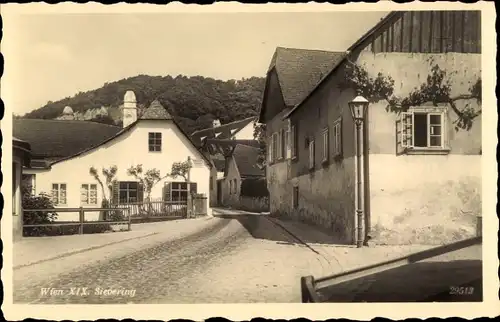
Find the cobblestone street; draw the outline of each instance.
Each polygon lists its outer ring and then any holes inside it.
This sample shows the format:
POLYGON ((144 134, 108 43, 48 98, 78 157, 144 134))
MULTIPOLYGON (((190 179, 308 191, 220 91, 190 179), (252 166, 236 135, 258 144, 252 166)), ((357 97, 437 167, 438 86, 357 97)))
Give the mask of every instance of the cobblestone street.
POLYGON ((144 303, 192 303, 283 302, 300 302, 299 278, 303 275, 324 275, 334 268, 320 256, 301 244, 282 229, 263 216, 255 215, 230 215, 205 221, 206 225, 194 233, 174 239, 166 232, 54 260, 16 269, 14 273, 14 303, 27 303, 59 304, 68 303, 81 304, 144 303))

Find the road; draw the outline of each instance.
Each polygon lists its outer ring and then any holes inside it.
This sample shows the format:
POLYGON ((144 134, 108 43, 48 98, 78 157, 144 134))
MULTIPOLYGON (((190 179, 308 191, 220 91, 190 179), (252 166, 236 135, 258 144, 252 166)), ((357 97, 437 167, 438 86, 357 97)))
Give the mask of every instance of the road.
POLYGON ((14 270, 14 303, 72 304, 157 303, 243 303, 262 302, 287 303, 300 302, 299 276, 314 274, 323 275, 331 271, 331 265, 262 215, 240 215, 220 216, 207 221, 207 225, 197 232, 186 237, 174 240, 167 238, 168 232, 134 241, 130 241, 14 270))

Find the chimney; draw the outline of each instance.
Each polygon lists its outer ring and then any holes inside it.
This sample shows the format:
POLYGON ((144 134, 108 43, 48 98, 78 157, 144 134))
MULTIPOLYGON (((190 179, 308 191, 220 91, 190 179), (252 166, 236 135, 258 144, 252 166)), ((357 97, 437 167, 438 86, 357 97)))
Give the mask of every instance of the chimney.
POLYGON ((213 126, 214 128, 217 127, 221 126, 221 123, 219 119, 215 119, 217 120, 213 120, 213 126))
POLYGON ((129 90, 130 91, 127 91, 124 97, 123 114, 123 128, 127 127, 133 123, 137 121, 137 108, 136 99, 135 95, 133 91, 129 90))

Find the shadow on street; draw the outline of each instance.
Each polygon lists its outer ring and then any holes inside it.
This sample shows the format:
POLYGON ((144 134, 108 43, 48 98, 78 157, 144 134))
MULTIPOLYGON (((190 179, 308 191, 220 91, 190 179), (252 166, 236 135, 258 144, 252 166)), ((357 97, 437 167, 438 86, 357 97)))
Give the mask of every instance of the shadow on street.
POLYGON ((217 214, 213 217, 236 220, 244 227, 253 238, 259 239, 263 239, 272 241, 283 244, 299 244, 299 241, 291 241, 295 239, 287 237, 285 232, 281 230, 281 228, 276 227, 270 220, 266 219, 266 215, 250 214, 217 214))
POLYGON ((482 260, 456 260, 447 262, 418 262, 339 284, 323 289, 318 292, 322 302, 481 302, 483 298, 482 275, 482 260))

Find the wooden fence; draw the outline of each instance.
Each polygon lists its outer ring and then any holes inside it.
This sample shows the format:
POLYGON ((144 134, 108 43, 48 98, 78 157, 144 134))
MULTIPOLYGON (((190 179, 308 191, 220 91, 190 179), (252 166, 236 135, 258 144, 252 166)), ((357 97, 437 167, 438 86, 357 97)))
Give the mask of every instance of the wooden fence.
POLYGON ((300 278, 301 287, 302 303, 308 303, 321 302, 317 292, 328 287, 378 273, 431 258, 461 249, 482 244, 482 237, 480 236, 461 241, 451 244, 437 247, 412 254, 392 260, 352 270, 337 274, 316 279, 312 276, 306 276, 300 278))
POLYGON ((22 209, 24 214, 31 212, 38 213, 78 213, 79 215, 78 221, 53 221, 45 223, 35 224, 27 224, 23 222, 23 233, 26 228, 48 228, 53 227, 78 226, 78 234, 84 234, 84 226, 95 225, 127 225, 127 231, 131 230, 131 219, 127 209, 105 208, 85 208, 82 207, 78 208, 63 208, 41 209, 22 209), (110 216, 112 220, 99 220, 85 221, 85 212, 98 212, 102 213, 107 212, 114 214, 119 213, 119 216, 110 216))
POLYGON ((187 200, 170 201, 154 200, 139 202, 123 202, 113 206, 119 209, 128 209, 129 213, 132 218, 150 218, 173 217, 177 217, 182 218, 187 216, 187 211, 188 205, 187 200))

